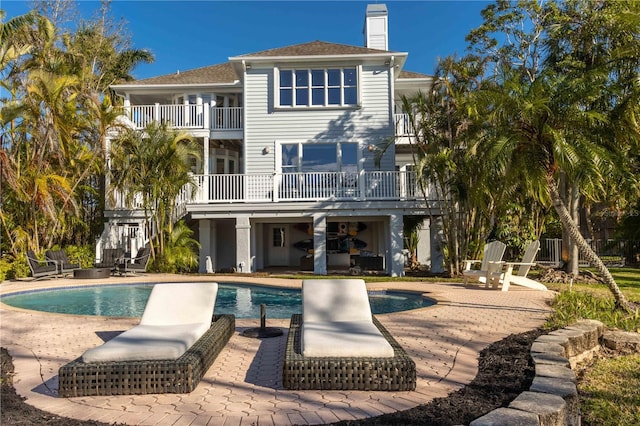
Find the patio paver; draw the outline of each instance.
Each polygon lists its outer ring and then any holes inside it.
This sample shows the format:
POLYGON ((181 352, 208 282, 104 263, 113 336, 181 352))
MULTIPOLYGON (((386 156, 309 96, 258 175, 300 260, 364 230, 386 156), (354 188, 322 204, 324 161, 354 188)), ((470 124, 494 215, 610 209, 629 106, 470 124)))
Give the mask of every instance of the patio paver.
MULTIPOLYGON (((547 302, 553 294, 514 286, 507 292, 447 283, 388 282, 367 284, 373 289, 419 290, 439 301, 436 306, 400 313, 378 315, 379 319, 417 363, 417 390, 413 392, 319 391, 287 391, 282 388, 281 374, 287 332, 279 337, 261 340, 243 337, 239 333, 247 327, 256 327, 258 320, 236 319, 236 332, 192 394, 57 398, 57 374, 59 367, 78 357, 87 349, 102 344, 101 336, 133 327, 138 320, 50 314, 20 310, 0 304, 1 326, 0 344, 9 350, 15 366, 14 386, 19 394, 27 398, 27 403, 52 413, 76 418, 144 425, 163 424, 199 425, 204 424, 316 424, 367 417, 414 407, 458 389, 476 377, 478 353, 488 345, 511 334, 520 333, 541 326, 550 312, 547 302)), ((262 279, 238 276, 192 276, 148 275, 143 277, 109 278, 108 283, 195 281, 250 282, 299 288, 300 280, 262 279)), ((76 286, 79 282, 69 279, 36 282, 2 282, 0 293, 58 286, 76 286)), ((268 326, 287 328, 290 320, 268 319, 268 326)), ((81 285, 96 284, 89 279, 81 285)))

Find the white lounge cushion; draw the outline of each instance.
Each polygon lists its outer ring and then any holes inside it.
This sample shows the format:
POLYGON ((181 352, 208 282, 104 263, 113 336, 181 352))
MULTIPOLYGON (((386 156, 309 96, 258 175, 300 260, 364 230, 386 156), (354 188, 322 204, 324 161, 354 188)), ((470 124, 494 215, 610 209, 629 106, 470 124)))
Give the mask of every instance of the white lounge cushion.
POLYGON ((302 355, 308 357, 394 357, 394 350, 371 320, 368 321, 328 322, 310 322, 304 321, 302 327, 302 355))
POLYGON ((186 324, 206 322, 211 323, 219 284, 213 282, 199 283, 172 283, 156 284, 151 292, 141 319, 140 324, 153 325, 169 325, 186 324))
POLYGON ((311 322, 367 321, 371 321, 372 315, 365 282, 361 279, 320 279, 316 280, 304 280, 302 286, 303 301, 302 312, 304 323, 311 322))
POLYGON ((373 323, 371 310, 365 282, 361 279, 319 279, 317 280, 304 280, 302 285, 303 305, 303 321, 301 333, 302 355, 309 357, 394 357, 394 350, 373 323))
POLYGON ((97 347, 86 351, 82 357, 84 362, 100 362, 157 359, 177 359, 193 345, 211 326, 218 287, 217 283, 167 283, 155 285, 148 299, 140 324, 97 347))
POLYGON ((99 347, 87 350, 82 357, 84 362, 99 362, 145 360, 156 360, 160 359, 175 360, 181 356, 210 328, 211 324, 195 323, 169 326, 138 325, 108 341, 99 347))

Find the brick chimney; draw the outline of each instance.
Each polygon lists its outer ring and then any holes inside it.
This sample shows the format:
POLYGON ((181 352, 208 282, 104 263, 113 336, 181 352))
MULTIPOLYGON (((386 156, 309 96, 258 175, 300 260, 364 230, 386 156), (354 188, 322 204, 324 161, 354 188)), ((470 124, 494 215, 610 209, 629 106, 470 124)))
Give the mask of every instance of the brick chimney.
POLYGON ((388 50, 388 14, 386 4, 368 4, 366 11, 366 17, 363 31, 364 37, 365 47, 375 49, 384 50, 388 50))

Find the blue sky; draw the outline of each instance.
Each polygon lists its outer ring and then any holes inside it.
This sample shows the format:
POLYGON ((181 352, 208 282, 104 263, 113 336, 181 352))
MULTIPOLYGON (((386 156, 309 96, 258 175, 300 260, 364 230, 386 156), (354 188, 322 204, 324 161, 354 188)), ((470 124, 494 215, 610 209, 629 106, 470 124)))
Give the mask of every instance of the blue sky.
MULTIPOLYGON (((140 1, 118 0, 112 2, 112 15, 115 20, 122 19, 127 22, 134 48, 149 49, 155 56, 154 64, 142 64, 134 70, 134 76, 139 79, 221 63, 233 56, 317 40, 360 46, 364 44, 362 32, 366 5, 375 1, 182 1, 140 1)), ((438 59, 454 54, 464 55, 466 46, 464 39, 468 32, 482 23, 480 12, 490 2, 478 0, 398 1, 387 0, 376 2, 386 4, 389 14, 389 49, 410 53, 404 69, 429 74, 434 71, 438 59)), ((25 13, 30 9, 30 2, 22 0, 0 0, 0 8, 5 10, 8 18, 25 13)), ((86 0, 78 2, 80 14, 89 18, 99 7, 99 1, 86 0)))

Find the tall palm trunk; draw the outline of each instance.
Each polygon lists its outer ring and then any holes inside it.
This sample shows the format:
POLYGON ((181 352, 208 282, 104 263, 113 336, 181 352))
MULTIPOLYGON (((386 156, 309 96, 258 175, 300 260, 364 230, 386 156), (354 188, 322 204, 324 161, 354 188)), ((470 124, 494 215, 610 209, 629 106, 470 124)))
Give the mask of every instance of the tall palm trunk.
POLYGON ((617 306, 627 312, 633 312, 634 308, 627 300, 621 291, 608 269, 597 255, 585 240, 560 196, 553 176, 549 174, 547 177, 547 184, 554 208, 558 214, 562 223, 567 229, 571 238, 577 245, 580 252, 590 264, 594 265, 598 272, 603 278, 605 283, 613 295, 617 306))

